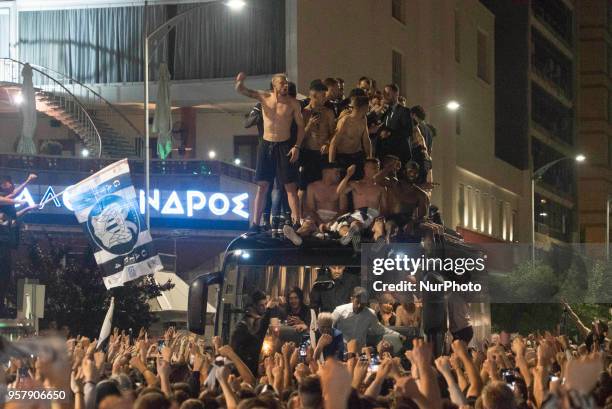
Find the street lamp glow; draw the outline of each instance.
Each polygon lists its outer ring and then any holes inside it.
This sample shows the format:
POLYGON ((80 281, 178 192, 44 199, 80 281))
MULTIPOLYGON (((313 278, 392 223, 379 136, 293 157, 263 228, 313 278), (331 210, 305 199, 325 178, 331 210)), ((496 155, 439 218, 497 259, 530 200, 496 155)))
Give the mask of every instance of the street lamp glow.
POLYGON ((237 167, 238 166, 242 163, 241 162, 240 158, 236 158, 234 161, 234 163, 237 167))
POLYGON ((208 156, 210 159, 214 159, 216 156, 216 152, 213 150, 212 150, 208 152, 208 156))
POLYGON ((226 2, 226 4, 230 9, 235 10, 240 10, 246 6, 246 2, 242 0, 230 0, 226 2))
POLYGON ((20 93, 16 93, 13 99, 14 104, 16 105, 20 105, 23 103, 24 99, 22 94, 20 93))
POLYGON ((542 217, 546 217, 549 215, 545 212, 542 212, 538 214, 542 217))
POLYGON ((453 111, 459 110, 458 109, 462 106, 456 101, 452 100, 448 102, 446 106, 448 110, 453 111))
POLYGON ((575 158, 576 162, 584 162, 586 159, 585 155, 581 154, 578 154, 575 158))
POLYGON ((82 157, 88 157, 90 153, 88 149, 87 148, 83 148, 85 149, 82 149, 81 154, 82 157))

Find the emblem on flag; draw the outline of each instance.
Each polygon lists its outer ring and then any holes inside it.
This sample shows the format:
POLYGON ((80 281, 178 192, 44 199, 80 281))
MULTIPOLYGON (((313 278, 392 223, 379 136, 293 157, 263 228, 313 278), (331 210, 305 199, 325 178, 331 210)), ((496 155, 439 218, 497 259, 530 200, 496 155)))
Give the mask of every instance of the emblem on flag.
POLYGON ((86 233, 93 248, 96 261, 104 273, 104 283, 107 288, 116 287, 141 276, 155 273, 163 268, 161 261, 153 244, 150 233, 139 211, 136 192, 131 180, 128 162, 124 159, 110 165, 84 180, 69 188, 65 194, 74 209, 75 215, 86 233))

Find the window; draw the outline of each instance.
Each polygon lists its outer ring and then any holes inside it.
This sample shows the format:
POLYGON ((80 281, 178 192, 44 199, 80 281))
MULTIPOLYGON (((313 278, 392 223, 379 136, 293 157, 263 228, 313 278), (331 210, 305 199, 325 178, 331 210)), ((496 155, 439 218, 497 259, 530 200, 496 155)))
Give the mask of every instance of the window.
POLYGON ((406 0, 392 0, 392 17, 402 23, 405 23, 404 16, 404 1, 406 0))
POLYGON ((394 50, 392 52, 392 82, 396 84, 400 89, 400 95, 403 91, 403 86, 402 63, 402 54, 394 50))
POLYGON ((459 185, 459 189, 458 196, 459 194, 458 201, 459 221, 460 225, 467 226, 467 215, 465 209, 466 205, 465 190, 465 186, 462 184, 459 185))
POLYGON ((9 58, 10 42, 10 26, 11 28, 10 19, 10 9, 6 8, 0 8, 0 58, 9 58))
POLYGON ((234 135, 234 157, 241 160, 241 166, 254 169, 256 164, 257 150, 258 143, 258 139, 257 135, 234 135))
POLYGON ((456 62, 460 62, 461 47, 460 46, 461 42, 460 39, 460 21, 459 14, 457 10, 455 10, 454 13, 454 46, 455 60, 456 62))
POLYGON ((488 48, 488 37, 483 31, 477 30, 477 74, 479 78, 488 83, 490 83, 490 76, 488 48))

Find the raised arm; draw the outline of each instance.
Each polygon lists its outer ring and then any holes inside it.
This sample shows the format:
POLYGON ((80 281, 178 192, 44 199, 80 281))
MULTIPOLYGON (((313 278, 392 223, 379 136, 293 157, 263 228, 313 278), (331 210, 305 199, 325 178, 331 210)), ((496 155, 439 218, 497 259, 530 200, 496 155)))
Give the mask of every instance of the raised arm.
POLYGON ((344 195, 349 193, 352 189, 352 187, 350 183, 350 179, 354 174, 356 170, 356 166, 355 165, 351 165, 347 168, 347 172, 345 176, 342 180, 337 187, 336 192, 339 195, 344 195))
POLYGON ((468 378, 469 383, 469 387, 466 394, 467 398, 479 396, 482 388, 482 381, 479 372, 467 351, 465 343, 459 340, 455 340, 452 344, 453 350, 462 363, 468 378))
POLYGON ((584 325, 576 313, 575 313, 567 302, 563 302, 563 305, 572 320, 575 323, 577 328, 583 337, 586 337, 590 332, 589 328, 584 325))
POLYGON ((240 72, 237 76, 235 82, 235 90, 239 93, 247 97, 255 99, 261 102, 265 95, 265 92, 250 89, 245 86, 244 82, 246 78, 246 73, 240 72))
POLYGON ((37 178, 37 174, 30 174, 26 180, 21 184, 16 187, 15 188, 12 193, 6 196, 6 197, 10 198, 14 198, 18 196, 29 183, 37 178))

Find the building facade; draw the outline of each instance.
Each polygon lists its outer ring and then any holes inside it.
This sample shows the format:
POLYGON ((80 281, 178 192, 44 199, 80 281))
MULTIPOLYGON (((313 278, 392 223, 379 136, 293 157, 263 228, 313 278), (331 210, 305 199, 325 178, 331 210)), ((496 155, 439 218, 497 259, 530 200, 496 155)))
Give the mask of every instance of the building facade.
MULTIPOLYGON (((544 166, 556 160, 561 160, 539 177, 535 177, 534 206, 527 205, 525 211, 534 218, 535 241, 542 244, 578 242, 578 207, 575 157, 580 149, 576 132, 578 98, 577 79, 577 45, 575 5, 569 0, 517 1, 486 1, 482 1, 496 16, 495 30, 496 54, 495 66, 496 76, 496 109, 495 155, 526 174, 523 180, 523 190, 531 200, 531 179, 544 166)), ((530 219, 524 226, 533 226, 530 219)))
MULTIPOLYGON (((311 80, 330 76, 344 78, 347 93, 362 75, 374 78, 379 88, 391 82, 398 84, 409 105, 422 105, 437 130, 433 150, 435 188, 431 202, 438 206, 447 225, 456 228, 472 241, 529 241, 528 225, 530 196, 525 167, 510 163, 498 154, 499 145, 495 137, 498 72, 496 68, 496 18, 481 2, 474 0, 443 2, 395 0, 376 1, 366 0, 311 0, 249 1, 244 15, 233 13, 220 4, 208 6, 194 13, 153 47, 151 101, 155 101, 157 70, 160 61, 168 62, 173 80, 171 87, 175 135, 173 158, 200 160, 210 158, 230 163, 239 158, 241 166, 254 167, 257 138, 254 130, 243 128, 244 115, 254 102, 235 94, 232 76, 244 69, 249 75, 247 86, 254 88, 267 88, 271 74, 284 71, 298 85, 298 92, 305 93, 311 80), (456 113, 446 110, 446 102, 457 100, 462 106, 456 113), (223 25, 211 24, 217 18, 223 25)), ((128 135, 136 146, 136 154, 142 154, 142 135, 144 126, 141 33, 194 6, 194 1, 149 1, 145 20, 142 2, 59 0, 55 1, 15 0, 0 3, 11 24, 8 41, 2 40, 11 57, 68 73, 120 109, 137 130, 128 135), (74 27, 74 22, 84 18, 97 22, 123 23, 130 32, 127 40, 120 42, 100 25, 87 28, 74 27), (50 22, 56 22, 52 30, 36 30, 50 22), (93 39, 91 32, 97 30, 104 34, 93 39), (99 52, 92 56, 92 43, 99 52)), ((82 149, 72 130, 42 117, 37 138, 39 143, 45 138, 62 140, 63 154, 78 156, 82 149)), ((19 124, 6 102, 0 116, 7 126, 0 128, 0 151, 11 152, 19 124)), ((111 120, 110 127, 125 126, 111 120)))
POLYGON ((608 0, 577 2, 578 32, 580 46, 579 69, 580 98, 578 135, 581 149, 589 159, 580 169, 578 183, 580 218, 580 231, 583 241, 587 243, 609 243, 609 205, 612 194, 612 40, 612 5, 608 0))

